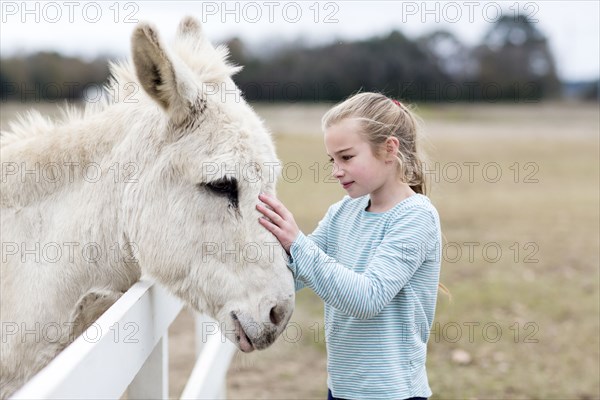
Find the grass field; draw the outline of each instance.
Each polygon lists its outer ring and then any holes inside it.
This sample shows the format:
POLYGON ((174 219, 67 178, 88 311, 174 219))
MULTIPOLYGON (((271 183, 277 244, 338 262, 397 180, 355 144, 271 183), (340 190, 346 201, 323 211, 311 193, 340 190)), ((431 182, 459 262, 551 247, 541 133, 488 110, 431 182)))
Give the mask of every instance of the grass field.
MULTIPOLYGON (((599 113, 597 104, 553 104, 467 105, 423 106, 416 111, 423 118, 426 147, 431 160, 427 167, 433 184, 430 196, 441 216, 444 241, 441 281, 451 290, 452 301, 440 293, 429 349, 427 366, 434 399, 526 399, 533 398, 578 399, 600 399, 599 284, 599 203, 599 113)), ((326 350, 322 333, 323 303, 307 289, 298 293, 296 311, 286 334, 270 350, 236 357, 228 375, 228 395, 235 399, 313 399, 326 397, 326 350)), ((329 182, 319 120, 327 106, 265 105, 256 107, 274 133, 279 157, 284 164, 284 178, 279 181, 278 195, 291 210, 304 233, 312 231, 329 206, 345 194, 338 184, 329 182)), ((177 397, 192 365, 192 318, 184 312, 171 329, 171 396, 177 397)), ((3 107, 1 123, 3 128, 18 107, 3 107)))

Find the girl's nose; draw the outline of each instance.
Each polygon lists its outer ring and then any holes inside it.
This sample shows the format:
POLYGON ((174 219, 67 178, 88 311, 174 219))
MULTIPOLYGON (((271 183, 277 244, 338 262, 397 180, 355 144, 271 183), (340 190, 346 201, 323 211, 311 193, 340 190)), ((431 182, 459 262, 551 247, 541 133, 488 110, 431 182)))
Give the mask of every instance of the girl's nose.
POLYGON ((333 171, 332 173, 333 177, 338 178, 342 177, 344 174, 343 169, 339 168, 336 164, 333 164, 333 171))

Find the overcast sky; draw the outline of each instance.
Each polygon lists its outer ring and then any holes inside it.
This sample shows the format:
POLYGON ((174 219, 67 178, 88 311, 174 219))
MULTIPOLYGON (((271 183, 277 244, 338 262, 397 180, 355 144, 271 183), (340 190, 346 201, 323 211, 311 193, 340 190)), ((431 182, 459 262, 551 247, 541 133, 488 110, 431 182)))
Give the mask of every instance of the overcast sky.
POLYGON ((129 37, 137 21, 153 21, 166 41, 173 38, 178 21, 185 15, 193 15, 204 22, 205 33, 214 41, 222 41, 235 35, 256 47, 277 40, 294 40, 302 36, 309 43, 326 43, 335 40, 351 40, 386 34, 394 28, 413 38, 437 29, 449 29, 468 45, 477 43, 500 15, 515 15, 516 11, 531 17, 535 22, 537 28, 547 36, 556 61, 559 75, 562 79, 573 80, 597 79, 600 74, 600 60, 599 1, 586 1, 508 2, 448 1, 337 1, 333 2, 237 1, 154 1, 144 2, 124 1, 120 2, 50 1, 35 2, 1 1, 0 47, 2 57, 42 50, 52 50, 71 55, 79 55, 89 58, 101 55, 124 57, 129 54, 129 37))

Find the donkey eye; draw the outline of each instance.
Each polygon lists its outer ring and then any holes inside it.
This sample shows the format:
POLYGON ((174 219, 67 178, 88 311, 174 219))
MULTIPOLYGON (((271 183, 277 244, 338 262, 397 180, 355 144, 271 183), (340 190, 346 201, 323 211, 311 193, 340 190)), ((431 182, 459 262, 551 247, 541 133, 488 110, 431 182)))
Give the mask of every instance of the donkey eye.
POLYGON ((237 190, 237 185, 234 178, 233 180, 227 179, 222 179, 206 183, 206 187, 212 191, 218 194, 228 194, 237 190))
POLYGON ((227 197, 230 203, 233 207, 237 208, 238 204, 238 189, 237 180, 234 178, 226 178, 228 177, 209 182, 199 184, 199 186, 206 188, 215 194, 220 196, 227 197))

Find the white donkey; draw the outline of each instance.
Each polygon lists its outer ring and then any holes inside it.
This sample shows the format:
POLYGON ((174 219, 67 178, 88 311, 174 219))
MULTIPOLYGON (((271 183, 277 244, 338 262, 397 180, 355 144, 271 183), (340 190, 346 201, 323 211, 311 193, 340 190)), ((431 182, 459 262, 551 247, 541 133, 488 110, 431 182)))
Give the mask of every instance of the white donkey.
POLYGON ((11 127, 11 132, 4 132, 1 139, 2 181, 0 202, 2 224, 0 397, 7 397, 37 372, 119 298, 143 274, 148 274, 196 310, 209 314, 220 322, 229 339, 245 352, 268 347, 284 329, 293 311, 294 294, 293 280, 277 241, 259 225, 255 206, 259 192, 273 193, 279 168, 272 139, 255 113, 242 98, 231 77, 239 68, 227 64, 227 48, 214 48, 203 35, 198 22, 188 17, 181 21, 173 48, 166 49, 152 25, 140 24, 132 35, 133 64, 111 65, 113 77, 108 89, 109 98, 100 104, 88 105, 82 114, 67 109, 63 123, 55 125, 35 113, 11 127), (44 333, 47 326, 54 328, 52 336, 44 333), (61 329, 59 338, 54 334, 57 326, 61 329))

